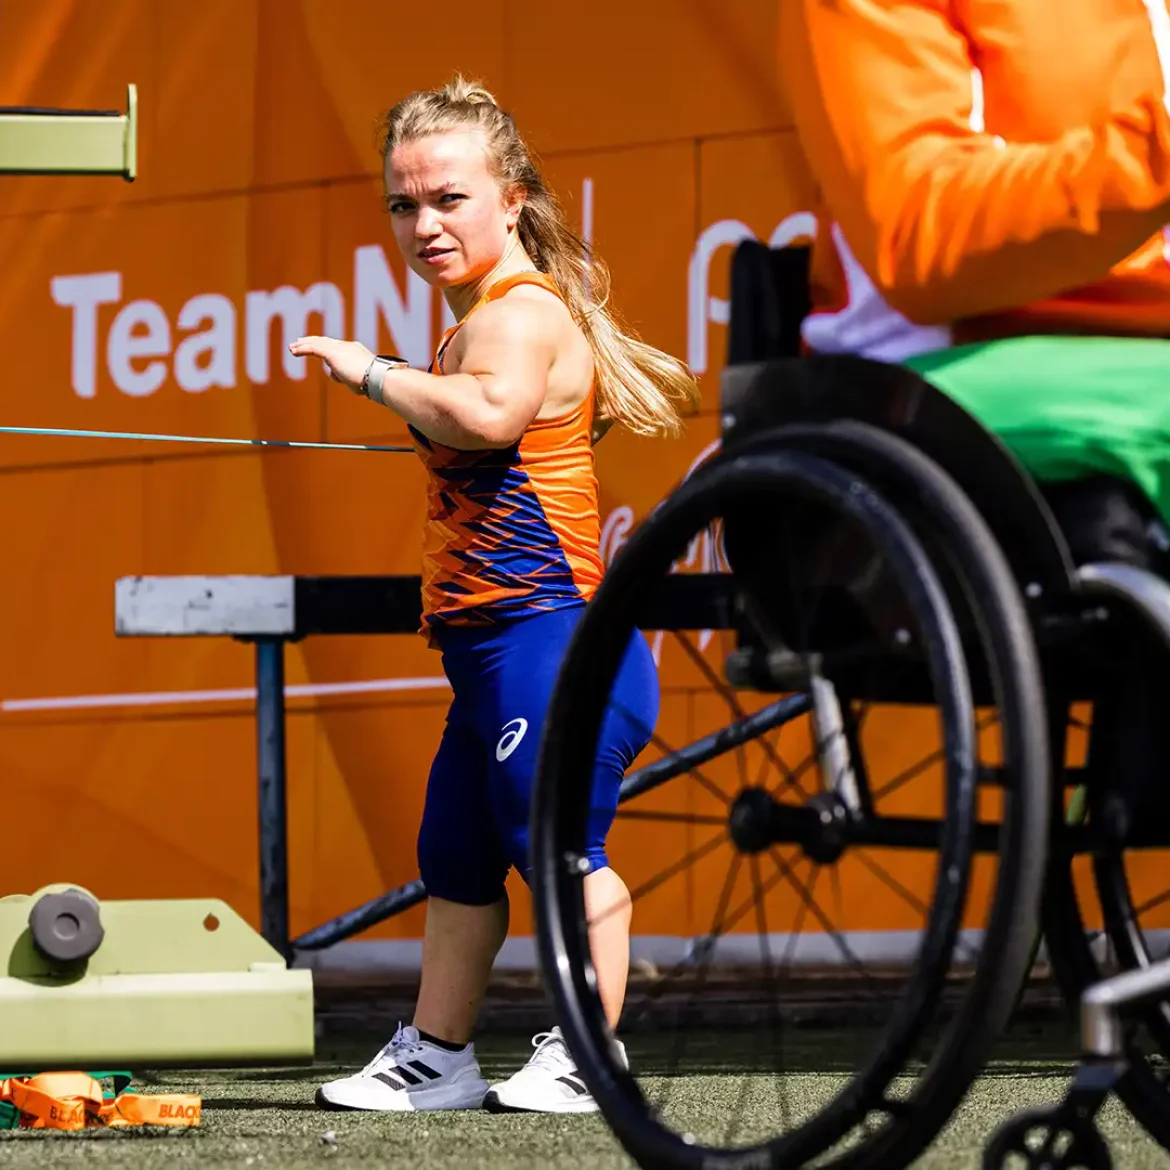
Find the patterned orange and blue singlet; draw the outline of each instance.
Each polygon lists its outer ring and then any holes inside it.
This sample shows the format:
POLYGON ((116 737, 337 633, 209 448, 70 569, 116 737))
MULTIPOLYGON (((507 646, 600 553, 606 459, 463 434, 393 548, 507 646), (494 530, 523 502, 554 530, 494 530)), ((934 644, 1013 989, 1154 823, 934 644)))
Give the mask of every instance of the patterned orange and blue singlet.
MULTIPOLYGON (((490 625, 530 614, 580 606, 593 595, 601 578, 599 504, 591 436, 594 411, 593 388, 579 407, 559 418, 534 419, 516 444, 504 449, 461 451, 435 443, 410 427, 416 448, 428 472, 426 517, 423 532, 422 589, 423 633, 433 645, 436 630, 445 625, 490 625)), ((443 335, 431 371, 443 375, 443 354, 452 337, 472 313, 520 284, 535 284, 561 296, 550 276, 526 271, 494 283, 461 321, 443 335)))

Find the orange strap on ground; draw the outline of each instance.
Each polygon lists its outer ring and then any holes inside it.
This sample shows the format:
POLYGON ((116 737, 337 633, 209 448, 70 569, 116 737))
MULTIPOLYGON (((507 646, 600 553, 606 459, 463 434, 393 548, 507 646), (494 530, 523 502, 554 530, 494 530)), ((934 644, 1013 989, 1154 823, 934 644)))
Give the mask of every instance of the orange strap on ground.
POLYGON ((199 1125, 201 1120, 201 1097, 185 1094, 143 1095, 125 1092, 107 1099, 99 1082, 81 1072, 59 1072, 0 1081, 0 1101, 10 1102, 20 1112, 22 1128, 77 1130, 95 1126, 118 1127, 152 1125, 187 1127, 199 1125))

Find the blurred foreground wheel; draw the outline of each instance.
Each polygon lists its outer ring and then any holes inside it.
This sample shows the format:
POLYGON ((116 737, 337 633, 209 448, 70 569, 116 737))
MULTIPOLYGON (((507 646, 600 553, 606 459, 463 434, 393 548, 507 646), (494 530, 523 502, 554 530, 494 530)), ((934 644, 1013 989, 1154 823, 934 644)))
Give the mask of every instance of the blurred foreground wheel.
MULTIPOLYGON (((963 607, 999 717, 990 749, 978 728, 964 643, 947 595, 915 531, 858 476, 808 454, 780 450, 721 457, 701 468, 645 521, 607 572, 566 656, 545 729, 533 811, 534 894, 542 967, 577 1065, 619 1141, 644 1167, 824 1167, 897 1170, 922 1152, 958 1105, 1010 1010, 1035 934, 1048 805, 1045 706, 1031 637, 1017 587, 987 530, 948 479, 930 497, 939 508, 951 508, 952 571, 969 585, 963 607), (771 689, 809 695, 780 734, 743 741, 754 698, 725 684, 703 631, 674 630, 658 648, 677 646, 710 688, 709 700, 688 699, 694 720, 723 708, 729 748, 620 813, 615 830, 630 846, 619 867, 631 894, 634 936, 650 935, 662 900, 683 885, 701 927, 674 961, 664 954, 633 977, 620 1030, 631 1061, 627 1071, 602 1012, 588 936, 606 910, 586 914, 582 858, 598 734, 622 655, 657 584, 687 561, 687 551, 725 525, 734 569, 732 529, 761 515, 792 532, 792 546, 767 548, 777 572, 725 578, 756 643, 789 684, 771 689), (998 859, 979 875, 981 902, 991 906, 976 942, 961 935, 979 839, 977 776, 999 774, 998 822, 986 825, 981 847, 998 859), (877 934, 854 925, 877 889, 899 929, 877 934), (808 1015, 825 1010, 849 1040, 835 1050, 801 1027, 808 1015), (906 760, 907 704, 922 708, 915 736, 930 746, 906 760), (892 776, 874 772, 879 751, 899 763, 892 776), (638 861, 656 856, 668 863, 634 874, 638 861), (655 838, 674 833, 668 853, 648 847, 655 838)), ((656 735, 664 765, 678 752, 656 735)))

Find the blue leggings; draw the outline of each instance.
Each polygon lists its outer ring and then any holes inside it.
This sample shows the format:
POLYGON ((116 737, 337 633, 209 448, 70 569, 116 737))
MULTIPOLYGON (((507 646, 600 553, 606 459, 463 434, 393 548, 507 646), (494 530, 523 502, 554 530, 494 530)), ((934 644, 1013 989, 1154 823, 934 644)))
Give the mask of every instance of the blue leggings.
MULTIPOLYGON (((418 843, 418 867, 429 894, 461 904, 488 905, 502 898, 508 870, 513 866, 529 881, 529 819, 538 751, 546 713, 564 653, 584 609, 580 607, 540 613, 490 627, 446 627, 438 634, 444 670, 455 692, 442 739, 430 773, 418 843)), ((587 856, 593 870, 608 866, 604 843, 616 811, 620 787, 627 768, 648 743, 657 719, 659 698, 657 670, 644 635, 635 630, 622 661, 603 722, 595 766, 587 856)))

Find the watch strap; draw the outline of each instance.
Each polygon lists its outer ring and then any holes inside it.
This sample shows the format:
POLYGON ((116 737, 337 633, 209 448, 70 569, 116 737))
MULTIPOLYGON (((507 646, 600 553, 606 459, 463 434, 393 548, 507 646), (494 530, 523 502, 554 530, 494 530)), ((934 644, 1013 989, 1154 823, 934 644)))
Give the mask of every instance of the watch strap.
POLYGON ((392 369, 408 368, 409 364, 405 359, 394 355, 378 355, 373 358, 368 367, 363 378, 362 393, 377 404, 383 405, 382 388, 386 373, 392 369))

